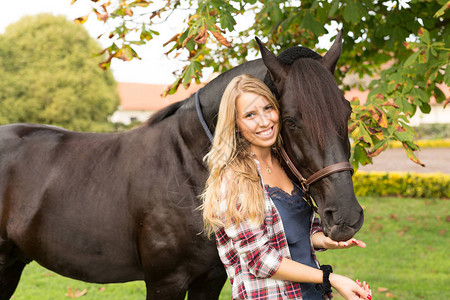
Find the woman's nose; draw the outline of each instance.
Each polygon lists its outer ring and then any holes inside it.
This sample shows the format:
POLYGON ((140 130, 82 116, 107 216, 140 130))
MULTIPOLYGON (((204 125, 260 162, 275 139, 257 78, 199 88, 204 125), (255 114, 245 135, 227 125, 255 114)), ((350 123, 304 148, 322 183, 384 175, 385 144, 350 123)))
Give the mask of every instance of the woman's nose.
POLYGON ((261 113, 259 119, 259 125, 263 127, 263 126, 267 126, 269 124, 269 120, 270 116, 269 114, 261 113))

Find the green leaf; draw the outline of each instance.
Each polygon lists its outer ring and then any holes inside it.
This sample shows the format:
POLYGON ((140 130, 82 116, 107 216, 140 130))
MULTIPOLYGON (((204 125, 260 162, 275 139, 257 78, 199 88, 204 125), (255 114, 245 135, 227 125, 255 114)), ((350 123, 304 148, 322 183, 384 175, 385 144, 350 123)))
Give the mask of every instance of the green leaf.
POLYGON ((193 79, 199 78, 201 74, 201 65, 199 62, 195 61, 193 61, 186 69, 183 75, 183 80, 182 82, 185 87, 189 85, 193 79))
POLYGON ((411 90, 410 94, 416 99, 423 103, 429 103, 430 99, 430 95, 426 92, 423 90, 419 88, 415 88, 411 90))
POLYGON ((419 30, 419 35, 422 42, 428 45, 429 44, 431 40, 430 39, 430 34, 428 30, 422 27, 421 30, 420 32, 419 30))
POLYGON ((319 36, 325 33, 324 27, 318 22, 310 12, 306 12, 303 19, 301 26, 305 29, 307 29, 311 31, 314 35, 319 36))
POLYGON ((410 103, 409 102, 406 97, 398 97, 400 98, 396 98, 396 103, 398 103, 400 107, 403 112, 408 113, 412 115, 414 114, 415 110, 415 106, 414 106, 410 103))
POLYGON ((445 12, 449 5, 449 3, 450 1, 448 2, 441 7, 434 15, 434 18, 438 18, 442 16, 445 12))
POLYGON ((347 22, 352 23, 354 24, 359 22, 361 18, 360 11, 359 13, 358 7, 355 0, 348 0, 344 3, 346 3, 346 5, 344 9, 344 20, 347 22))
POLYGON ((405 131, 394 131, 393 134, 398 140, 402 142, 411 141, 413 140, 413 135, 405 131))
POLYGON ((424 61, 422 62, 427 63, 429 61, 430 53, 430 49, 428 49, 430 48, 426 49, 424 56, 424 61))
POLYGON ((394 82, 390 82, 388 83, 386 93, 388 94, 392 94, 390 93, 394 92, 395 88, 396 88, 397 82, 393 81, 394 82))
POLYGON ((402 92, 404 93, 402 94, 406 94, 408 93, 413 89, 414 85, 413 81, 408 79, 406 79, 405 82, 402 92))
POLYGON ((437 104, 438 103, 442 103, 445 99, 445 95, 442 91, 438 86, 435 86, 434 89, 434 95, 436 99, 437 104))
POLYGON ((335 14, 339 7, 340 1, 333 1, 333 4, 328 14, 329 17, 334 17, 335 14))
POLYGON ((220 22, 221 28, 224 29, 228 29, 230 32, 234 30, 234 26, 236 23, 235 19, 233 17, 230 12, 226 11, 225 11, 221 13, 220 22))
POLYGON ((450 64, 447 64, 445 71, 444 78, 444 83, 449 86, 450 86, 450 64))
POLYGON ((421 103, 423 104, 419 106, 421 111, 426 114, 430 113, 431 109, 431 106, 427 103, 421 103))
POLYGON ((404 63, 404 67, 407 67, 411 65, 416 62, 418 57, 420 53, 419 51, 418 51, 414 53, 408 57, 404 63))
POLYGON ((358 164, 365 165, 372 162, 371 158, 368 157, 365 148, 361 144, 357 143, 353 148, 352 155, 351 159, 353 167, 355 168, 355 171, 358 167, 358 164))
POLYGON ((404 147, 407 155, 409 159, 416 163, 420 165, 425 166, 417 157, 414 153, 412 149, 406 144, 403 144, 404 147))
POLYGON ((357 138, 361 141, 363 141, 370 145, 374 144, 373 143, 372 139, 363 122, 360 122, 359 127, 359 135, 361 135, 357 138))

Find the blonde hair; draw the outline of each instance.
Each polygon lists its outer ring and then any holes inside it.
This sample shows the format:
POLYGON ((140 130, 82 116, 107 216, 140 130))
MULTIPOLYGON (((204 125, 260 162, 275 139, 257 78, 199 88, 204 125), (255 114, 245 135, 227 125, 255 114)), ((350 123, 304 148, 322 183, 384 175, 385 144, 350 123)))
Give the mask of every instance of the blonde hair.
MULTIPOLYGON (((217 228, 248 220, 261 224, 264 220, 265 210, 263 191, 258 174, 256 165, 250 151, 250 143, 239 133, 236 121, 237 112, 236 101, 243 93, 253 93, 263 96, 275 109, 279 114, 279 105, 269 88, 260 80, 247 73, 236 77, 227 85, 221 100, 213 143, 211 149, 204 158, 210 173, 206 183, 205 189, 201 197, 203 201, 202 207, 205 233, 210 236, 217 228), (226 210, 220 206, 220 200, 224 195, 220 188, 224 180, 226 180, 226 210)), ((280 132, 278 133, 276 147, 281 144, 280 132)))

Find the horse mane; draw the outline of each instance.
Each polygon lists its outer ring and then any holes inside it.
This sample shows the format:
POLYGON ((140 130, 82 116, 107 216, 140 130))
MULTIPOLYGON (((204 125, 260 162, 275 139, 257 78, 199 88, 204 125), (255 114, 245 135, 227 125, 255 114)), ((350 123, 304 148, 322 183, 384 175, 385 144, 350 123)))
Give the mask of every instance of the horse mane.
MULTIPOLYGON (((286 65, 291 65, 297 60, 301 58, 310 58, 318 60, 323 57, 311 49, 305 47, 299 46, 295 46, 290 48, 289 48, 280 53, 277 57, 280 61, 286 65)), ((279 96, 272 80, 269 72, 267 72, 264 79, 264 83, 268 86, 278 100, 279 96)))
POLYGON ((160 110, 155 113, 146 121, 145 125, 148 126, 158 123, 168 117, 172 115, 183 105, 186 100, 176 102, 160 110))
MULTIPOLYGON (((290 65, 292 69, 285 86, 285 93, 289 93, 288 98, 297 105, 304 124, 313 139, 322 147, 324 146, 324 141, 328 133, 336 133, 343 138, 347 131, 347 122, 349 115, 350 107, 337 85, 333 75, 318 62, 323 57, 311 49, 304 47, 296 46, 286 50, 279 55, 278 59, 286 65, 290 65)), ((279 99, 274 85, 270 77, 269 71, 267 72, 264 81, 275 95, 279 99)))
POLYGON ((306 58, 295 61, 292 65, 292 69, 285 86, 285 97, 297 105, 301 117, 305 126, 312 137, 323 148, 325 139, 331 134, 336 134, 343 138, 346 137, 349 114, 351 110, 349 102, 344 97, 344 95, 337 85, 334 76, 315 59, 306 58))

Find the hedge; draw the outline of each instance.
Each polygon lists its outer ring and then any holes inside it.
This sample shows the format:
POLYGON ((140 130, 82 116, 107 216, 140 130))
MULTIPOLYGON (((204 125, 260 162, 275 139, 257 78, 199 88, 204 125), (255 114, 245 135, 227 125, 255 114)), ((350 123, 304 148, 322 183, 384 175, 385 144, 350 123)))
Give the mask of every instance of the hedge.
POLYGON ((354 189, 357 196, 398 196, 424 198, 450 198, 450 174, 434 173, 395 172, 371 172, 357 171, 353 178, 354 189))
MULTIPOLYGON (((450 148, 450 139, 438 139, 434 140, 417 140, 413 142, 418 145, 421 148, 450 148)), ((389 148, 398 148, 402 147, 402 143, 398 141, 391 141, 389 144, 389 148)))

